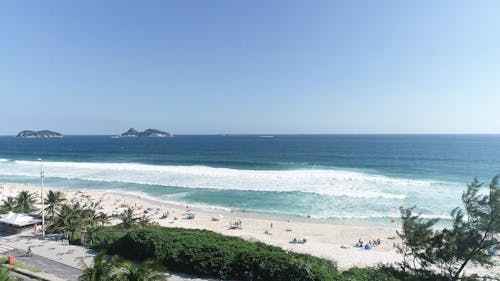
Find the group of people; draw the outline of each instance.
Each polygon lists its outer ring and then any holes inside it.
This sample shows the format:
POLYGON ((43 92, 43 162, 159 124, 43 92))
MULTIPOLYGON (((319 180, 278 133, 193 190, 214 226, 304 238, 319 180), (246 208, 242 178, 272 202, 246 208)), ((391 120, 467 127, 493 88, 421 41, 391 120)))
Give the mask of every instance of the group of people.
POLYGON ((354 247, 363 248, 367 250, 369 250, 374 247, 377 246, 381 245, 381 240, 382 239, 378 238, 374 240, 370 240, 366 243, 363 242, 361 238, 359 238, 357 243, 354 244, 354 247))
POLYGON ((169 217, 171 213, 170 214, 170 210, 169 212, 168 210, 164 212, 160 218, 161 219, 165 219, 169 217))
POLYGON ((242 222, 241 220, 237 220, 233 222, 230 222, 230 229, 243 229, 242 222))
POLYGON ((295 244, 304 244, 308 241, 307 240, 306 238, 298 238, 294 237, 290 243, 295 244))

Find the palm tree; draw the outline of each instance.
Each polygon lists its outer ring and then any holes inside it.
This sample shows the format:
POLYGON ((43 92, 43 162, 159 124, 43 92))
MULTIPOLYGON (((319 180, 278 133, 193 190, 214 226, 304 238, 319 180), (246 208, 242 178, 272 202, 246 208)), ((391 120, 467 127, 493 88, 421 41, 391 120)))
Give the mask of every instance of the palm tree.
POLYGON ((63 204, 59 210, 56 214, 53 221, 52 229, 55 231, 69 233, 71 240, 73 237, 74 233, 81 229, 84 224, 85 226, 85 217, 81 214, 84 214, 84 210, 78 204, 72 205, 67 204, 63 204))
POLYGON ((36 210, 35 206, 34 206, 36 201, 35 198, 35 194, 31 193, 27 191, 21 191, 18 195, 16 201, 17 199, 17 205, 16 209, 18 212, 25 213, 29 213, 36 210))
POLYGON ((57 191, 55 192, 51 190, 50 189, 44 201, 44 202, 46 206, 45 210, 50 219, 54 218, 55 212, 66 199, 63 192, 57 191))
POLYGON ((82 227, 86 230, 86 241, 92 245, 95 239, 95 235, 98 231, 104 227, 104 225, 109 223, 110 217, 106 214, 102 212, 97 213, 95 209, 84 209, 81 216, 84 223, 82 227))
POLYGON ((124 228, 130 228, 134 226, 138 225, 141 220, 141 219, 138 215, 134 214, 134 209, 129 207, 122 215, 118 216, 121 220, 122 221, 119 225, 124 228))
POLYGON ((107 214, 103 212, 99 212, 96 218, 97 222, 101 224, 101 227, 104 227, 105 224, 109 224, 111 219, 111 217, 107 215, 107 214))
POLYGON ((1 212, 4 213, 12 211, 15 211, 17 206, 17 203, 15 198, 11 196, 6 197, 8 198, 2 200, 2 204, 0 208, 1 212))
POLYGON ((142 215, 138 221, 138 225, 142 226, 143 227, 147 226, 152 224, 152 222, 150 218, 145 215, 142 215))
POLYGON ((95 256, 93 265, 91 266, 84 264, 85 268, 82 275, 78 279, 78 281, 106 281, 117 280, 116 276, 117 274, 117 267, 116 260, 112 258, 107 258, 104 252, 101 252, 95 256))
POLYGON ((138 266, 130 262, 124 262, 122 265, 124 269, 120 272, 120 276, 119 280, 128 281, 166 281, 167 279, 164 273, 153 270, 152 265, 153 267, 154 261, 146 260, 138 266))

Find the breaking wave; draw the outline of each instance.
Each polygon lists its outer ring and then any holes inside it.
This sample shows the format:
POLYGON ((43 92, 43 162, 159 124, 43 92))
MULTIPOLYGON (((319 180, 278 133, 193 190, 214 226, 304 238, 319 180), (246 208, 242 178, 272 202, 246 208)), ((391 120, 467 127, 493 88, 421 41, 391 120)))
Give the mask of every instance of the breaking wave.
MULTIPOLYGON (((225 189, 279 192, 303 192, 329 196, 363 198, 405 199, 407 192, 416 192, 429 187, 434 183, 430 181, 403 179, 359 172, 323 169, 281 170, 243 170, 202 166, 153 165, 133 163, 101 163, 79 162, 44 162, 46 176, 50 177, 108 182, 118 182, 191 188, 225 189)), ((20 176, 37 177, 39 173, 39 161, 0 161, 0 174, 7 176, 20 176)))

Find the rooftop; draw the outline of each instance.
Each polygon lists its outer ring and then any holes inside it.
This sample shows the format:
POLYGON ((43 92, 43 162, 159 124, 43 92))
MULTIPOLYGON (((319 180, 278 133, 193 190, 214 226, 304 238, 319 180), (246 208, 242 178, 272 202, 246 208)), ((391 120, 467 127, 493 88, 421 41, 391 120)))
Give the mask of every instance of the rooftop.
POLYGON ((0 218, 0 223, 12 225, 20 227, 30 225, 41 222, 41 220, 30 215, 21 213, 16 213, 10 212, 7 214, 1 215, 0 218))

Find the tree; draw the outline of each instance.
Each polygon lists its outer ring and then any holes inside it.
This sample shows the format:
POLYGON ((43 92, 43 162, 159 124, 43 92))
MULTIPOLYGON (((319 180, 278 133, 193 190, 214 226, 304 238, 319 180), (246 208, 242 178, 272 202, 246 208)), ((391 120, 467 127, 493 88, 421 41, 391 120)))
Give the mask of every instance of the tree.
POLYGON ((16 201, 17 201, 16 206, 16 211, 17 211, 21 213, 29 213, 36 210, 35 206, 34 206, 36 201, 35 198, 35 194, 31 193, 27 191, 21 191, 18 195, 16 201))
POLYGON ((74 239, 75 234, 85 230, 86 234, 86 241, 92 244, 95 237, 95 233, 100 229, 104 227, 104 225, 109 223, 110 217, 102 212, 97 212, 95 208, 83 208, 78 204, 71 205, 69 204, 62 204, 60 208, 56 211, 51 228, 52 232, 63 232, 69 235, 68 239, 74 239))
POLYGON ((84 228, 86 231, 86 240, 91 246, 96 238, 95 236, 98 231, 104 227, 104 225, 110 223, 110 217, 106 214, 102 212, 97 213, 95 209, 83 209, 82 215, 84 222, 84 228))
POLYGON ((101 228, 105 226, 105 225, 110 223, 111 217, 105 213, 103 212, 99 212, 96 217, 95 220, 99 223, 101 228))
POLYGON ((438 220, 422 220, 419 215, 413 215, 413 208, 401 208, 401 216, 403 223, 402 232, 397 232, 403 243, 398 248, 399 252, 403 254, 404 258, 401 267, 414 273, 422 280, 431 278, 436 274, 447 280, 458 280, 465 277, 463 272, 467 265, 471 263, 490 267, 493 263, 491 257, 487 252, 490 248, 500 248, 500 243, 498 239, 500 232, 500 201, 499 176, 497 175, 490 183, 488 192, 480 193, 483 184, 476 179, 467 186, 467 190, 463 193, 462 198, 464 209, 456 208, 451 212, 452 226, 446 227, 441 230, 432 230, 438 220))
POLYGON ((130 262, 126 262, 122 263, 122 269, 120 272, 120 276, 119 280, 128 281, 163 281, 167 280, 165 274, 157 271, 153 270, 152 265, 153 267, 154 262, 149 260, 144 261, 138 266, 130 262))
POLYGON ((8 198, 2 200, 2 205, 0 208, 2 213, 6 213, 8 212, 15 211, 17 206, 17 202, 15 198, 11 196, 6 197, 8 198))
POLYGON ((49 190, 45 199, 44 198, 44 203, 45 203, 47 207, 46 206, 45 210, 50 219, 54 218, 56 211, 66 199, 63 192, 57 191, 55 192, 51 190, 49 190))
POLYGON ((152 267, 154 262, 147 260, 143 262, 138 266, 128 261, 123 262, 119 261, 117 256, 111 257, 107 257, 104 252, 99 252, 94 258, 94 262, 92 266, 85 264, 83 274, 77 279, 80 281, 109 281, 113 280, 126 281, 167 281, 166 276, 162 273, 155 271, 152 267))
POLYGON ((100 252, 95 256, 93 265, 91 266, 84 264, 84 268, 83 273, 78 279, 80 281, 106 281, 117 280, 117 270, 116 259, 106 257, 105 252, 100 252))
POLYGON ((140 216, 135 214, 134 211, 134 209, 129 207, 124 213, 118 216, 121 221, 121 222, 119 225, 124 228, 130 228, 137 225, 141 222, 141 218, 140 216))
POLYGON ((71 240, 77 231, 82 229, 82 227, 85 223, 85 217, 81 215, 84 213, 83 209, 78 204, 72 205, 67 204, 63 204, 58 212, 57 212, 53 221, 52 229, 53 231, 69 233, 71 240))
POLYGON ((144 227, 152 224, 152 223, 151 219, 147 216, 146 215, 142 215, 139 219, 138 221, 138 225, 142 227, 144 227))

